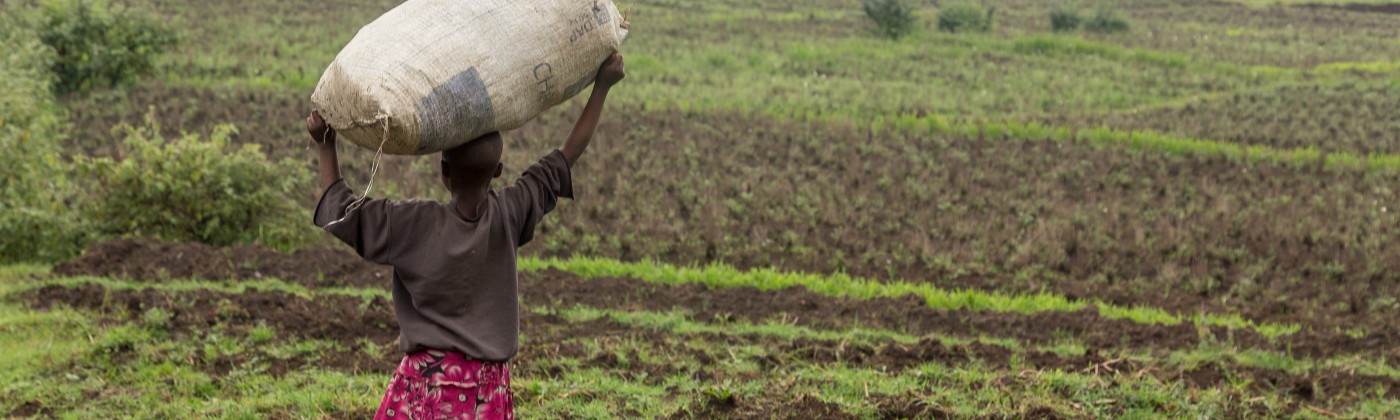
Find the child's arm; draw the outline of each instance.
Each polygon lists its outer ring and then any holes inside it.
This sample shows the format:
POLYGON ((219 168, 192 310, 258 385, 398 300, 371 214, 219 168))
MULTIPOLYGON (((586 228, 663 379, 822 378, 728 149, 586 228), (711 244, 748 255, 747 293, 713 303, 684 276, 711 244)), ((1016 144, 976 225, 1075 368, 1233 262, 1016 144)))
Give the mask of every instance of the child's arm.
POLYGON ((323 192, 329 189, 341 177, 336 146, 336 134, 333 128, 327 125, 317 112, 312 111, 306 122, 308 131, 312 138, 318 145, 320 157, 320 184, 323 192))
POLYGON ((577 121, 565 143, 560 149, 570 167, 578 160, 590 142, 598 124, 606 97, 611 87, 620 81, 625 77, 623 59, 620 54, 615 53, 600 66, 591 95, 581 115, 577 121))
POLYGON ((404 253, 404 240, 392 234, 395 224, 401 225, 420 218, 415 207, 392 201, 357 197, 343 181, 338 161, 335 130, 325 123, 318 113, 313 111, 306 121, 308 131, 317 146, 320 157, 319 172, 320 184, 323 191, 313 215, 313 223, 355 249, 357 253, 366 259, 381 264, 394 265, 404 253))
POLYGON ((506 210, 504 220, 510 230, 514 233, 517 246, 522 246, 531 240, 536 226, 545 214, 553 210, 559 197, 573 198, 571 168, 587 147, 598 124, 606 96, 610 88, 624 77, 622 55, 614 54, 601 65, 595 80, 594 89, 582 114, 562 147, 546 156, 526 170, 514 184, 501 190, 500 196, 506 210))

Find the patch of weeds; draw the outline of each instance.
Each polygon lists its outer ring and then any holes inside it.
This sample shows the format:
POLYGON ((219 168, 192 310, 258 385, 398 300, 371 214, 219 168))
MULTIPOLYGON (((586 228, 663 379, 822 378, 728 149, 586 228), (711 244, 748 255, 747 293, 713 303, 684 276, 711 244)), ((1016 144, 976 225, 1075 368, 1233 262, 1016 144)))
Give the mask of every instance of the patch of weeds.
POLYGON ((251 343, 262 343, 267 342, 276 337, 276 332, 275 328, 268 326, 265 322, 261 321, 248 331, 248 338, 251 343))

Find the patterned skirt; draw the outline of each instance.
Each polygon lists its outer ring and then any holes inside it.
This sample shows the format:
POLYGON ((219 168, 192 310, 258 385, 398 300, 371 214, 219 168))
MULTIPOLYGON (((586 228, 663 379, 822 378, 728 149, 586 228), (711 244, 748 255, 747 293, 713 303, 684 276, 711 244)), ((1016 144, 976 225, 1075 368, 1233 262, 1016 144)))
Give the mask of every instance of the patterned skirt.
POLYGON ((456 352, 429 350, 407 354, 397 369, 374 419, 473 419, 480 420, 513 419, 513 395, 510 390, 508 362, 486 362, 469 359, 456 352))

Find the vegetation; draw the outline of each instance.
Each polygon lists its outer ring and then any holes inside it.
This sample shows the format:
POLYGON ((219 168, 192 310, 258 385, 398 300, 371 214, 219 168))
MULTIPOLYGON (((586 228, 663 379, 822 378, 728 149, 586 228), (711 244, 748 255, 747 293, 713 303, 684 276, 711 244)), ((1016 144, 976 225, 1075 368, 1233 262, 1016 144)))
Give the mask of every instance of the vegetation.
POLYGON ((1052 29, 1057 32, 1071 32, 1077 30, 1083 20, 1076 6, 1061 3, 1051 6, 1049 13, 1049 17, 1052 29))
POLYGON ((1104 6, 1096 7, 1094 14, 1084 21, 1083 26, 1085 30, 1103 33, 1117 33, 1129 31, 1131 25, 1127 18, 1123 16, 1114 9, 1104 6))
POLYGON ((54 59, 52 51, 44 47, 37 34, 15 15, 8 12, 0 18, 0 45, 6 45, 6 54, 0 54, 0 151, 0 191, 0 234, 0 262, 51 260, 69 257, 80 250, 82 231, 79 220, 68 211, 65 199, 72 187, 66 176, 67 167, 60 152, 64 114, 50 93, 52 78, 47 67, 54 59))
POLYGON ((174 33, 146 16, 128 9, 111 7, 105 1, 83 0, 47 1, 41 9, 42 40, 56 52, 51 68, 56 77, 54 88, 61 93, 72 92, 94 88, 108 88, 132 81, 153 71, 154 58, 176 42, 174 33))
POLYGON ((1051 294, 1010 296, 973 290, 946 290, 924 284, 912 284, 904 282, 875 282, 840 274, 825 277, 796 273, 785 273, 772 270, 756 270, 745 272, 721 265, 692 268, 681 268, 653 263, 622 263, 608 259, 576 258, 568 260, 547 259, 543 260, 527 259, 521 261, 521 269, 529 271, 556 269, 567 271, 587 278, 604 277, 627 277, 672 284, 697 283, 713 288, 752 287, 768 290, 802 287, 824 295, 861 299, 915 297, 923 299, 929 306, 937 309, 1032 313, 1055 311, 1079 311, 1091 305, 1111 319, 1128 319, 1138 323, 1175 325, 1188 320, 1205 325, 1235 328, 1251 328, 1266 336, 1274 337, 1292 333, 1299 328, 1295 325, 1259 325, 1238 317, 1207 314, 1192 318, 1171 314, 1156 308, 1141 307, 1127 308, 1099 302, 1082 302, 1051 294))
POLYGON ((938 30, 949 32, 987 32, 992 28, 996 7, 994 6, 984 8, 974 3, 962 2, 949 5, 939 10, 938 19, 938 30))
MULTIPOLYGON (((1158 107, 1099 115, 1092 118, 1114 127, 1163 133, 1190 138, 1213 138, 1229 144, 1276 149, 1312 149, 1325 153, 1349 153, 1365 156, 1393 155, 1400 151, 1400 121, 1386 116, 1400 105, 1400 84, 1384 79, 1322 83, 1293 83, 1225 95, 1201 96, 1180 106, 1158 107)), ((1044 123, 1057 126, 1085 125, 1088 114, 1045 119, 1044 123)))
POLYGON ((230 245, 255 241, 284 249, 292 249, 306 241, 308 228, 305 217, 297 217, 300 205, 293 197, 311 179, 300 165, 291 161, 270 162, 254 143, 234 148, 229 145, 229 136, 235 129, 230 126, 219 126, 205 138, 193 133, 172 139, 162 138, 159 123, 149 116, 142 127, 124 126, 125 139, 117 154, 121 158, 103 157, 80 160, 80 176, 104 187, 91 193, 91 202, 84 208, 84 216, 99 232, 111 235, 152 236, 169 240, 192 240, 215 245, 230 245))
POLYGON ((898 39, 908 34, 913 28, 916 20, 912 9, 902 0, 864 0, 862 4, 864 12, 876 25, 876 32, 891 39, 898 39))

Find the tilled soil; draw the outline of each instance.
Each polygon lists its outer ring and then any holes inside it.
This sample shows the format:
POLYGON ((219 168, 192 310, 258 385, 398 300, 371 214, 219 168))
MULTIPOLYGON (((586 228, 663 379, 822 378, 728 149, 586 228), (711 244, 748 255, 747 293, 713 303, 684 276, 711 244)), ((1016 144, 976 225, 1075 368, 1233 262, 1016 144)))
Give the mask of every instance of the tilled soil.
POLYGON ((804 395, 792 401, 776 405, 762 405, 752 404, 734 396, 718 397, 708 395, 703 403, 692 404, 673 414, 669 419, 696 419, 741 418, 763 419, 776 418, 799 419, 858 419, 859 417, 843 412, 838 405, 820 401, 811 395, 804 395))
POLYGON ((346 252, 329 248, 315 248, 302 250, 289 254, 250 245, 227 248, 219 248, 197 242, 167 243, 148 239, 128 238, 98 243, 91 246, 78 258, 55 265, 53 273, 70 276, 83 275, 106 276, 155 281, 169 279, 243 280, 265 278, 276 278, 310 287, 325 287, 334 286, 388 288, 392 272, 389 267, 373 264, 346 252))
MULTIPOLYGON (((377 297, 369 300, 346 296, 321 296, 311 299, 275 292, 249 292, 235 294, 205 290, 175 293, 167 293, 149 289, 137 291, 114 291, 95 285, 82 285, 70 288, 51 286, 27 292, 25 298, 35 308, 46 309, 55 305, 64 305, 77 308, 104 309, 114 321, 139 318, 148 311, 159 308, 170 314, 165 326, 175 339, 182 339, 224 328, 233 333, 244 333, 260 323, 276 328, 278 339, 284 342, 300 339, 323 339, 343 344, 354 350, 339 352, 328 352, 315 361, 277 359, 261 353, 199 361, 201 367, 221 375, 248 360, 247 356, 262 356, 269 364, 269 373, 280 374, 305 366, 355 371, 391 371, 394 367, 392 353, 372 354, 359 350, 360 339, 387 345, 398 339, 398 327, 387 299, 377 297)), ((132 356, 128 354, 113 354, 116 359, 132 356)))

